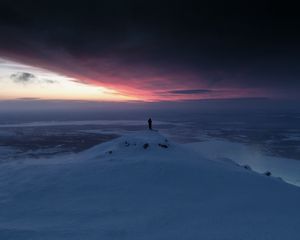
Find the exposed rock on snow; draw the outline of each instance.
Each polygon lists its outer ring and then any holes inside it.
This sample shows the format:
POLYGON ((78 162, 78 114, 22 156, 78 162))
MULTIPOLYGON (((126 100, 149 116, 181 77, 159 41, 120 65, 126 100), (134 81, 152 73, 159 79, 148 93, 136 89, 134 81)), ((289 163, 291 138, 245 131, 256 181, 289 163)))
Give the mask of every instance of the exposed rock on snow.
POLYGON ((271 172, 268 171, 264 173, 264 175, 269 176, 273 175, 271 173, 271 172))
POLYGON ((146 142, 143 146, 144 149, 147 149, 149 146, 148 142, 147 144, 146 142))
POLYGON ((248 165, 244 165, 244 168, 248 170, 252 170, 250 166, 248 165))

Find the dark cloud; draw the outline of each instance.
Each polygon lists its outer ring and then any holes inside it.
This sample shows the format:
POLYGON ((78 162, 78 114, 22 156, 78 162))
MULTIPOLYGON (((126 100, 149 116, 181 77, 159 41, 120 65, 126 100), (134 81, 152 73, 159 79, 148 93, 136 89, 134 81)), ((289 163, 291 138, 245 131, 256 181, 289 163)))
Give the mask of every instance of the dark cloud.
POLYGON ((15 100, 27 101, 31 101, 42 100, 40 98, 28 97, 24 97, 22 98, 18 98, 15 100))
POLYGON ((103 84, 117 84, 138 88, 160 90, 165 87, 171 89, 187 84, 194 88, 221 88, 227 87, 260 88, 266 91, 276 90, 287 96, 295 89, 300 88, 300 71, 299 67, 300 57, 300 19, 297 7, 292 2, 260 1, 155 1, 118 0, 104 1, 72 1, 60 0, 30 1, 4 0, 0 4, 0 54, 28 63, 41 66, 89 82, 99 82, 103 84), (168 83, 148 82, 145 78, 156 79, 160 77, 167 78, 168 83), (106 76, 119 78, 114 80, 106 76))
POLYGON ((35 75, 31 74, 32 73, 22 72, 18 72, 20 73, 11 74, 10 77, 15 83, 22 83, 26 84, 32 82, 36 79, 35 75))
POLYGON ((186 95, 191 94, 206 94, 214 92, 212 91, 214 90, 206 89, 187 89, 185 90, 174 90, 168 91, 168 93, 173 94, 181 94, 185 95, 188 94, 186 95))
POLYGON ((53 84, 58 83, 58 81, 49 79, 45 79, 41 81, 48 84, 53 84))
POLYGON ((14 81, 16 83, 28 84, 31 83, 40 83, 53 84, 58 83, 58 81, 49 79, 41 79, 34 75, 34 74, 26 72, 19 72, 10 75, 10 79, 14 81))

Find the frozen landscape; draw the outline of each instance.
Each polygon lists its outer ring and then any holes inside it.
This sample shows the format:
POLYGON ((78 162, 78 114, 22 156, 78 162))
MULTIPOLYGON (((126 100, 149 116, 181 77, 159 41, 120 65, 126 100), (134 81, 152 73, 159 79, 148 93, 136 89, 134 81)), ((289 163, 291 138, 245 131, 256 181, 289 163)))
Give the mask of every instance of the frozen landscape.
POLYGON ((268 1, 171 1, 93 0, 89 1, 43 0, 1 0, 0 6, 0 240, 300 240, 300 54, 300 15, 297 3, 268 1))
POLYGON ((300 211, 299 205, 300 197, 300 189, 277 178, 254 172, 248 167, 238 165, 226 158, 220 158, 215 161, 209 160, 202 151, 189 144, 176 143, 158 131, 132 131, 122 136, 80 152, 60 154, 51 157, 26 159, 3 162, 0 166, 0 239, 171 239, 256 239, 269 240, 297 239, 300 233, 299 227, 300 211))
MULTIPOLYGON (((300 186, 300 143, 299 114, 249 114, 245 115, 239 114, 206 114, 197 116, 171 116, 155 117, 155 128, 171 140, 182 144, 208 159, 217 161, 226 159, 235 162, 240 165, 247 165, 259 173, 271 172, 272 176, 280 178, 289 183, 300 186)), ((75 118, 73 113, 71 120, 64 117, 46 115, 44 119, 36 115, 26 117, 22 115, 23 120, 18 120, 17 116, 2 115, 0 119, 0 163, 16 161, 27 159, 38 159, 42 161, 46 158, 53 158, 61 155, 78 153, 99 144, 116 138, 122 135, 145 129, 145 116, 139 117, 133 114, 129 114, 133 119, 124 119, 124 115, 115 117, 111 119, 91 118, 86 121, 86 115, 81 118, 75 118)))

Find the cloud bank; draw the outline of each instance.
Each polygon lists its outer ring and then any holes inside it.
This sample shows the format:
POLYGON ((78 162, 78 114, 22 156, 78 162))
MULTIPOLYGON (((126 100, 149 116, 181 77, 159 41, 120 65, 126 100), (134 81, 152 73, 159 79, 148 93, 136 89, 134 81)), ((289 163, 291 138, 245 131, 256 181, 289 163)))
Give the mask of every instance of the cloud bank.
POLYGON ((300 78, 299 64, 300 60, 300 18, 296 7, 292 4, 263 1, 198 1, 160 1, 113 1, 91 1, 85 2, 48 0, 44 1, 23 1, 12 0, 0 2, 0 55, 24 63, 45 68, 77 79, 81 82, 113 88, 126 95, 134 95, 138 98, 151 100, 164 98, 157 92, 167 92, 178 97, 198 95, 209 95, 209 92, 182 91, 179 89, 207 89, 211 91, 217 90, 226 94, 218 97, 251 97, 299 98, 300 78))

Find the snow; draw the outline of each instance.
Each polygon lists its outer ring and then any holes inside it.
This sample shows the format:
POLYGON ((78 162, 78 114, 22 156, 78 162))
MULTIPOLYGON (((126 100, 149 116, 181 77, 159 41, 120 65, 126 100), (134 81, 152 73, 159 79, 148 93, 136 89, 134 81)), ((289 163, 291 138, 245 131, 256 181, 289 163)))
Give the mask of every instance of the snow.
POLYGON ((10 157, 12 155, 16 154, 17 150, 15 148, 4 146, 0 146, 0 162, 5 161, 7 161, 10 157))
POLYGON ((300 189, 275 178, 256 173, 228 162, 218 162, 209 160, 190 147, 172 142, 160 133, 153 131, 142 131, 126 135, 77 154, 68 155, 54 159, 36 160, 8 163, 0 165, 0 239, 26 240, 45 239, 73 239, 139 239, 204 239, 208 240, 225 239, 258 239, 267 240, 298 239, 300 232, 299 226, 300 212, 299 204, 300 198, 300 189))
POLYGON ((11 137, 15 136, 15 133, 10 131, 0 130, 0 138, 5 137, 11 137))
MULTIPOLYGON (((127 121, 121 120, 86 120, 82 121, 52 121, 32 122, 25 123, 7 124, 0 124, 0 128, 22 127, 33 127, 52 126, 68 126, 93 125, 109 125, 128 126, 145 125, 145 121, 137 120, 125 120, 127 121)), ((169 124, 168 122, 160 121, 156 121, 156 124, 169 124)))
POLYGON ((217 161, 222 161, 225 159, 230 160, 240 165, 249 165, 253 170, 257 172, 262 173, 269 171, 271 172, 273 176, 279 177, 288 183, 293 184, 300 187, 300 161, 281 157, 268 156, 262 152, 258 146, 252 146, 246 145, 242 143, 232 142, 224 140, 219 140, 211 139, 206 141, 186 144, 187 148, 195 151, 206 158, 217 161))
POLYGON ((286 141, 300 141, 300 134, 298 133, 289 133, 291 134, 286 134, 286 135, 284 139, 286 141))

